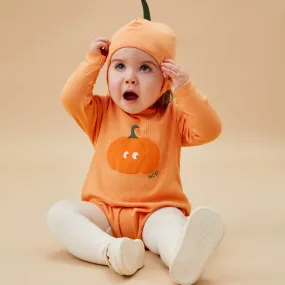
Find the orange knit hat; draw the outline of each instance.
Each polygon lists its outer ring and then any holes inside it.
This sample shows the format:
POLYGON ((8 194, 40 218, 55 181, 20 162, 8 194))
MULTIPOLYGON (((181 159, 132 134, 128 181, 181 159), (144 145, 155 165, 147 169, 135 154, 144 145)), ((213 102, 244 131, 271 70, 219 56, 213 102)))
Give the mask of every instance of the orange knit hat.
MULTIPOLYGON (((160 23, 151 21, 148 6, 145 0, 142 0, 142 4, 144 9, 144 19, 136 18, 130 22, 126 25, 122 27, 113 35, 109 49, 107 69, 108 72, 112 56, 114 52, 121 48, 127 47, 131 47, 140 49, 146 52, 155 58, 159 65, 166 58, 174 60, 176 53, 176 37, 174 33, 167 25, 160 23)), ((165 92, 171 88, 172 84, 169 79, 165 79, 160 94, 161 95, 165 92)))

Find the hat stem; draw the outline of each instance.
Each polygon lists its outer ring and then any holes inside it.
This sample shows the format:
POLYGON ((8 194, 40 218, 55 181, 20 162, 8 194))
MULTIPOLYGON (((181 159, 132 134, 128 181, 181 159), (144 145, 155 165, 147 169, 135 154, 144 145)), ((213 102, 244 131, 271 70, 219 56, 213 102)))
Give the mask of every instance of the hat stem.
POLYGON ((143 8, 144 15, 144 19, 151 21, 150 13, 148 5, 146 0, 141 0, 143 8))

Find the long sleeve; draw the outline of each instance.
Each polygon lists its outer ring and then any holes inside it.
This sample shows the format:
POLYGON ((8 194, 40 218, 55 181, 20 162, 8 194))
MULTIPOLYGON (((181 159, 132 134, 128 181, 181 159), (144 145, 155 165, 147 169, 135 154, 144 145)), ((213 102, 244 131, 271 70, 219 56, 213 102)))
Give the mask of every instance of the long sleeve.
POLYGON ((217 113, 214 109, 209 103, 207 97, 203 96, 199 93, 191 80, 189 80, 175 92, 175 96, 176 100, 175 104, 176 112, 177 117, 176 118, 179 130, 181 134, 181 142, 182 146, 191 146, 205 144, 214 140, 220 135, 222 128, 222 124, 220 119, 217 113))
POLYGON ((99 132, 104 110, 104 98, 93 94, 93 88, 101 69, 105 62, 106 58, 100 54, 95 52, 88 52, 84 61, 80 63, 78 67, 68 80, 63 89, 61 95, 61 100, 65 110, 71 115, 80 127, 88 136, 92 143, 95 144, 99 132))

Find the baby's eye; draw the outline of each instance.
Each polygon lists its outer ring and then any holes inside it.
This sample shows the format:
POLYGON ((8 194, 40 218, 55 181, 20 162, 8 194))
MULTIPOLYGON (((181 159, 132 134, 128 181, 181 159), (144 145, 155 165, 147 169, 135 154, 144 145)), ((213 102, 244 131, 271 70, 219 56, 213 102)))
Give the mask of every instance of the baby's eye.
POLYGON ((147 65, 142 65, 141 67, 142 71, 151 71, 151 68, 147 65))
POLYGON ((124 64, 120 63, 116 65, 116 69, 123 69, 125 67, 124 64))

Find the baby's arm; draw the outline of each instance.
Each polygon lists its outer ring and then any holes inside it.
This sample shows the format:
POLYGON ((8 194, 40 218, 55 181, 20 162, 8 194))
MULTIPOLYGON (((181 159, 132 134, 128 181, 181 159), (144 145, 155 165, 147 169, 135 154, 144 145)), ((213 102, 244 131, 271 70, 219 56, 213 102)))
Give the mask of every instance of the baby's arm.
POLYGON ((176 102, 175 102, 177 113, 177 120, 178 126, 182 136, 182 146, 189 146, 205 144, 214 140, 220 135, 222 128, 222 124, 220 119, 217 113, 214 108, 210 105, 207 98, 199 93, 190 78, 186 83, 179 88, 175 93, 176 102))
POLYGON ((103 116, 104 104, 103 99, 98 96, 94 96, 92 91, 100 71, 106 61, 106 57, 102 53, 101 47, 104 47, 108 51, 109 41, 99 38, 92 42, 89 50, 84 61, 80 63, 78 67, 68 80, 63 89, 61 95, 61 99, 65 110, 74 118, 77 123, 90 139, 94 144, 100 129, 100 124, 103 116))

